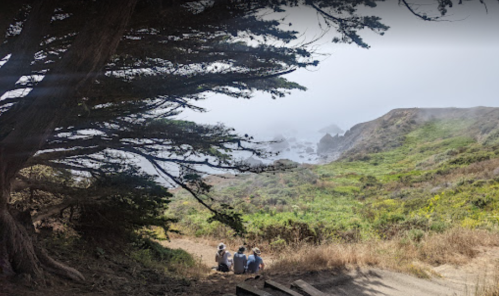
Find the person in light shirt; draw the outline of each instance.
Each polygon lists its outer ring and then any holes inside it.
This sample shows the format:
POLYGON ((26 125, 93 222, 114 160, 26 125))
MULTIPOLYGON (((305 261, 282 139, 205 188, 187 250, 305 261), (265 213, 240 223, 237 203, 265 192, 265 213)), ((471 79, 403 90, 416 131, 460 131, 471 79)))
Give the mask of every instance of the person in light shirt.
POLYGON ((254 255, 250 255, 248 258, 246 270, 249 273, 257 273, 261 270, 264 270, 265 265, 262 258, 260 257, 261 251, 257 248, 256 247, 252 249, 254 255))
POLYGON ((216 271, 226 272, 230 272, 232 264, 232 260, 230 252, 226 251, 226 245, 222 243, 219 243, 216 255, 215 260, 218 264, 216 271))

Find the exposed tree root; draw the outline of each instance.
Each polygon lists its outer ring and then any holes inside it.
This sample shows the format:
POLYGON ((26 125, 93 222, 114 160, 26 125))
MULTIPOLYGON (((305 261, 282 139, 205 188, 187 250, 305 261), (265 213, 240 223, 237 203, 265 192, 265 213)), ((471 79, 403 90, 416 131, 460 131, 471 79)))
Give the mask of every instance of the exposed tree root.
POLYGON ((80 282, 85 281, 84 277, 80 272, 75 269, 56 261, 48 255, 44 249, 36 247, 36 253, 44 269, 56 275, 76 281, 80 282))
POLYGON ((34 230, 29 213, 16 213, 12 214, 8 210, 0 211, 0 274, 27 274, 33 281, 44 283, 46 272, 48 272, 66 278, 77 281, 84 281, 85 279, 81 273, 74 269, 56 261, 49 256, 44 249, 38 246, 34 230))

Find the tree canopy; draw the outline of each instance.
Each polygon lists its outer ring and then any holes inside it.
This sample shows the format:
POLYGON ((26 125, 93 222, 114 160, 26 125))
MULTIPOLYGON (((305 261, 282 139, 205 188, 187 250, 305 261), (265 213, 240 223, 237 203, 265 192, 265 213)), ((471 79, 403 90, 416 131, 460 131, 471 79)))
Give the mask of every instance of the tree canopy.
MULTIPOLYGON (((316 66, 318 62, 308 44, 292 45, 300 33, 282 25, 281 21, 262 17, 264 11, 284 11, 286 7, 305 6, 316 11, 322 22, 339 33, 334 42, 352 43, 368 49, 359 32, 367 28, 381 35, 388 29, 379 17, 359 14, 358 7, 376 8, 377 0, 284 0, 260 1, 217 0, 207 1, 158 0, 109 0, 105 1, 63 0, 21 0, 0 3, 0 55, 0 153, 0 265, 2 269, 42 276, 42 269, 56 270, 55 265, 31 243, 29 232, 16 227, 12 204, 13 181, 24 183, 21 188, 30 187, 64 196, 59 204, 53 205, 44 213, 37 213, 38 217, 50 214, 84 198, 96 200, 111 196, 113 179, 123 173, 135 175, 136 179, 121 180, 120 184, 127 183, 126 191, 133 192, 145 189, 153 201, 160 197, 152 179, 140 169, 129 163, 130 157, 139 157, 149 163, 159 175, 172 184, 189 190, 200 202, 211 208, 200 195, 210 189, 201 179, 203 168, 217 168, 244 172, 255 170, 234 156, 234 151, 245 151, 258 155, 264 155, 251 138, 223 125, 204 125, 177 119, 185 108, 203 112, 195 103, 210 93, 224 94, 239 99, 249 99, 254 91, 268 92, 274 98, 281 97, 291 90, 306 90, 303 86, 282 77, 298 69, 316 66), (91 177, 94 183, 86 187, 80 184, 55 184, 49 186, 22 174, 22 169, 40 165, 91 177)), ((451 0, 437 0, 438 15, 444 15, 453 4, 451 0)), ((237 224, 237 218, 212 209, 216 219, 237 224)), ((413 5, 403 0, 399 4, 406 6, 413 14, 425 20, 435 18, 419 14, 413 5)), ((74 270, 66 269, 63 275, 76 279, 83 279, 74 270)), ((256 170, 273 169, 261 167, 256 170)))

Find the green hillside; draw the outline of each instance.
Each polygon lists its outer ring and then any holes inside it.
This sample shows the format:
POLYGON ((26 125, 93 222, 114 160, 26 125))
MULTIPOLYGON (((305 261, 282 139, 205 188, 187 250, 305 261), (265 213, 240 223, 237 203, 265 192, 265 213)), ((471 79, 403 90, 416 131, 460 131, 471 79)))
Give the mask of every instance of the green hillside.
MULTIPOLYGON (((274 246, 300 241, 322 242, 329 240, 357 241, 374 237, 390 238, 403 233, 417 238, 427 231, 439 232, 453 226, 494 229, 499 222, 499 130, 495 121, 484 133, 483 116, 478 116, 476 120, 471 117, 465 118, 454 117, 432 118, 407 128, 405 134, 397 134, 398 143, 395 148, 385 149, 375 153, 360 149, 354 150, 338 161, 324 165, 304 165, 292 170, 273 174, 245 175, 223 179, 210 178, 214 181, 213 197, 221 202, 230 204, 243 216, 248 232, 247 240, 274 246), (477 122, 482 125, 481 133, 477 122)), ((209 214, 184 192, 177 192, 174 200, 170 206, 169 215, 179 218, 176 228, 195 236, 208 235, 219 237, 226 237, 232 234, 231 230, 216 222, 206 223, 209 214)), ((364 135, 363 146, 369 144, 364 135)))

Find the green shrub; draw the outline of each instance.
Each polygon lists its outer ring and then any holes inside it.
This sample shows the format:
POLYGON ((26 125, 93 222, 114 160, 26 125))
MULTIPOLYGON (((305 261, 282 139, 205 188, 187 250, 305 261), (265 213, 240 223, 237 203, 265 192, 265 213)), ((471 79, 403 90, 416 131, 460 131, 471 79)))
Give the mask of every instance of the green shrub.
POLYGON ((488 196, 477 196, 471 198, 470 203, 475 206, 482 209, 492 202, 492 198, 491 198, 488 196))
POLYGON ((410 229, 407 233, 408 238, 412 241, 418 243, 424 238, 425 234, 425 233, 423 230, 419 229, 410 229))
POLYGON ((277 237, 275 240, 270 243, 271 248, 275 250, 282 250, 287 244, 285 240, 280 238, 281 237, 277 237))
POLYGON ((441 233, 445 231, 449 226, 449 225, 441 221, 435 221, 430 224, 430 230, 435 231, 433 232, 441 233))
POLYGON ((488 152, 487 154, 480 154, 461 156, 456 158, 450 161, 449 160, 449 164, 454 165, 467 165, 478 162, 488 160, 492 157, 491 156, 488 152))

